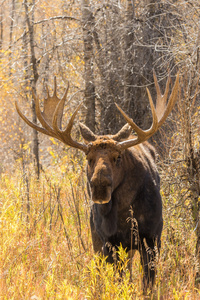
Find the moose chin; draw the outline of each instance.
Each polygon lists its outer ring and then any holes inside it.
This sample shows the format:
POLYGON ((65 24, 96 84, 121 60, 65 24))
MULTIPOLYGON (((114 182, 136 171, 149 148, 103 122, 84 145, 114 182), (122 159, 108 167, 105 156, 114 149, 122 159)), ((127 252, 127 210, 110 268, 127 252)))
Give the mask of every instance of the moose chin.
POLYGON ((108 262, 113 263, 113 249, 117 249, 120 244, 128 251, 132 253, 134 249, 139 251, 143 268, 143 274, 144 290, 148 287, 152 287, 155 279, 156 265, 156 255, 160 252, 161 242, 161 236, 163 224, 162 213, 162 202, 160 194, 160 181, 155 161, 156 157, 155 149, 147 141, 162 125, 173 108, 176 100, 179 86, 179 76, 178 74, 168 101, 170 77, 168 77, 164 94, 162 95, 160 89, 155 72, 154 79, 157 95, 155 108, 149 90, 147 89, 153 120, 151 127, 147 130, 143 130, 137 126, 117 104, 117 107, 125 119, 127 123, 116 135, 96 135, 86 126, 80 122, 80 132, 85 142, 78 142, 71 138, 71 132, 76 114, 80 108, 81 103, 76 109, 70 119, 66 129, 62 130, 62 119, 64 106, 69 86, 66 90, 62 99, 58 98, 56 92, 56 78, 54 82, 54 91, 52 96, 47 92, 48 97, 44 102, 44 107, 42 112, 40 109, 39 100, 37 96, 33 93, 35 104, 36 114, 42 126, 42 128, 28 120, 22 113, 16 102, 16 109, 23 120, 30 126, 38 131, 50 136, 56 138, 65 144, 71 147, 77 148, 85 153, 88 162, 87 167, 88 192, 92 201, 90 218, 90 222, 93 246, 95 252, 103 253, 107 258, 108 262), (133 223, 137 232, 137 239, 131 227, 133 223), (127 222, 130 218, 134 219, 134 222, 127 222), (133 129, 136 135, 131 135, 133 129))

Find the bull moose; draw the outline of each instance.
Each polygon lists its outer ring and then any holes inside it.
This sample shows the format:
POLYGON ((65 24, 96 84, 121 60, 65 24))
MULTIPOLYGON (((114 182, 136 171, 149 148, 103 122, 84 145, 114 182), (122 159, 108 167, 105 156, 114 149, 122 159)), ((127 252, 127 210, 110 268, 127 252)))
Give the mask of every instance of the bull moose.
POLYGON ((177 96, 179 84, 179 78, 178 74, 168 101, 167 100, 169 92, 170 80, 169 75, 163 96, 161 92, 156 75, 154 74, 154 80, 157 96, 155 109, 150 92, 147 87, 147 92, 151 108, 153 121, 151 127, 147 130, 143 130, 136 125, 118 105, 116 106, 127 122, 117 134, 113 135, 96 135, 86 126, 80 122, 80 132, 85 142, 79 142, 72 139, 71 134, 73 123, 81 104, 76 109, 69 121, 66 129, 62 130, 62 119, 64 106, 69 86, 69 84, 61 100, 57 96, 56 78, 54 84, 54 91, 51 97, 47 88, 47 99, 44 100, 44 107, 42 112, 40 109, 39 100, 37 96, 33 93, 35 104, 36 114, 42 126, 33 123, 24 116, 16 103, 16 108, 18 113, 27 124, 38 131, 55 138, 67 145, 79 149, 85 153, 87 158, 87 171, 88 189, 92 202, 90 221, 91 231, 94 251, 103 253, 107 258, 108 262, 113 263, 114 259, 113 251, 121 244, 130 254, 135 249, 139 250, 144 274, 143 279, 144 287, 152 287, 155 279, 155 255, 159 252, 161 245, 161 234, 163 225, 162 212, 162 202, 160 194, 160 180, 155 161, 156 155, 155 149, 147 141, 162 125, 171 111, 175 103, 177 96), (133 233, 132 223, 128 221, 130 217, 134 218, 135 229, 139 232, 137 237, 133 233), (131 130, 135 131, 136 135, 131 135, 131 130))

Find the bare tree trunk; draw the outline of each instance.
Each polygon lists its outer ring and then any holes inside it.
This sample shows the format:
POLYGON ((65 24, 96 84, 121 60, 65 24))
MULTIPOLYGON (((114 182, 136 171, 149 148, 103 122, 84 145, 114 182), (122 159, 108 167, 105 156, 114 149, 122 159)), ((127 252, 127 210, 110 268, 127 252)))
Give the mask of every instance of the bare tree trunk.
POLYGON ((102 96, 105 98, 102 98, 104 105, 104 109, 102 117, 104 121, 104 134, 108 134, 115 131, 120 129, 120 123, 117 119, 117 110, 115 106, 115 102, 119 102, 121 95, 120 91, 121 85, 121 78, 120 57, 121 52, 120 49, 119 26, 120 18, 120 14, 118 5, 118 1, 112 0, 109 6, 109 10, 105 8, 105 20, 106 24, 104 32, 105 32, 105 57, 104 68, 106 71, 106 76, 102 82, 102 96), (104 96, 105 91, 106 95, 104 96))
MULTIPOLYGON (((104 118, 105 110, 104 101, 102 101, 102 99, 106 99, 108 92, 108 84, 106 80, 105 63, 105 53, 103 47, 102 49, 102 44, 99 36, 99 32, 94 28, 93 32, 94 40, 95 45, 98 53, 98 59, 95 60, 96 63, 100 73, 101 81, 101 85, 104 87, 102 92, 101 95, 101 99, 97 99, 96 109, 99 109, 100 113, 100 121, 99 119, 100 127, 100 134, 105 134, 106 130, 106 126, 104 118)), ((97 121, 98 123, 98 118, 97 121)))
MULTIPOLYGON (((9 57, 10 63, 12 59, 12 52, 13 36, 13 29, 14 21, 15 5, 15 0, 12 0, 12 5, 10 19, 11 19, 10 28, 10 33, 9 48, 10 50, 9 57)), ((12 67, 11 64, 9 67, 10 70, 9 71, 10 74, 9 74, 11 77, 12 71, 11 72, 12 67)))
POLYGON ((2 50, 3 38, 3 3, 1 4, 0 17, 0 52, 2 50))
POLYGON ((85 122, 88 127, 94 132, 95 130, 95 87, 94 83, 93 66, 93 38, 92 34, 93 16, 91 11, 90 8, 89 0, 82 0, 82 11, 83 31, 84 51, 85 73, 85 89, 86 107, 87 109, 85 122))
POLYGON ((137 29, 137 24, 135 20, 135 1, 127 0, 126 13, 125 11, 126 20, 126 24, 124 40, 124 51, 125 55, 124 74, 124 108, 134 120, 137 124, 143 128, 148 127, 148 119, 146 115, 148 114, 147 105, 148 103, 145 96, 145 90, 144 86, 145 84, 143 76, 143 67, 144 63, 143 54, 144 48, 138 46, 137 37, 138 34, 137 29))
POLYGON ((126 18, 126 26, 124 40, 124 51, 125 55, 124 76, 124 108, 126 111, 130 111, 130 103, 131 103, 133 87, 132 86, 134 82, 133 65, 134 67, 134 51, 133 47, 134 35, 134 28, 133 24, 134 16, 134 8, 135 10, 134 4, 131 0, 127 0, 125 16, 126 18))
POLYGON ((115 106, 115 102, 120 103, 123 96, 122 59, 121 33, 122 29, 121 25, 122 21, 119 3, 117 0, 112 0, 108 6, 102 5, 97 11, 95 15, 93 35, 95 44, 95 62, 99 71, 99 76, 96 76, 96 82, 97 106, 96 108, 99 112, 97 120, 99 122, 101 134, 107 134, 118 131, 124 122, 119 117, 119 113, 115 106))
MULTIPOLYGON (((30 18, 29 7, 27 0, 24 0, 24 3, 26 15, 26 20, 28 28, 29 34, 29 39, 31 54, 31 63, 33 75, 32 80, 32 88, 35 93, 36 93, 36 84, 38 79, 37 62, 35 53, 34 42, 34 32, 33 28, 34 16, 34 11, 35 1, 33 0, 32 4, 31 5, 32 10, 32 14, 30 18)), ((40 173, 39 160, 39 144, 38 133, 34 128, 33 130, 33 151, 35 164, 37 177, 39 178, 40 173)), ((35 109, 35 104, 33 100, 32 101, 32 121, 37 124, 37 119, 35 109)))
MULTIPOLYGON (((22 54, 23 64, 25 72, 25 83, 24 85, 25 91, 28 91, 28 89, 26 89, 28 85, 29 74, 30 74, 28 66, 28 35, 26 34, 23 35, 22 44, 22 54)), ((24 20, 23 21, 23 27, 25 33, 27 29, 27 23, 26 19, 24 20)))

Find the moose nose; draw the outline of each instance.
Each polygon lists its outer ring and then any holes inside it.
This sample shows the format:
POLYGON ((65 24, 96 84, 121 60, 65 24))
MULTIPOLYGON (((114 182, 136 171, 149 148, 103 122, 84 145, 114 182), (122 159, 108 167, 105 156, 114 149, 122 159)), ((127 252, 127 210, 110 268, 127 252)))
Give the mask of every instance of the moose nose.
POLYGON ((99 162, 97 163, 92 176, 90 182, 91 187, 106 186, 111 186, 112 184, 112 172, 108 164, 107 164, 101 159, 97 161, 99 162))
POLYGON ((103 186, 110 186, 112 185, 112 181, 111 176, 108 175, 100 176, 96 174, 94 174, 91 179, 90 183, 91 187, 100 186, 100 185, 103 186))

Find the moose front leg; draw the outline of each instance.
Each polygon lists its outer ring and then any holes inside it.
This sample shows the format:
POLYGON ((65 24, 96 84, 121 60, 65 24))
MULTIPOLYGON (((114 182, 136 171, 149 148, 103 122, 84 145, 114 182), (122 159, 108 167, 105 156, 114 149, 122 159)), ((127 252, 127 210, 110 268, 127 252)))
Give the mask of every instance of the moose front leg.
POLYGON ((90 225, 91 233, 92 237, 93 249, 95 253, 102 253, 103 251, 103 244, 102 239, 98 233, 97 232, 95 228, 94 222, 93 219, 93 214, 91 210, 90 217, 90 225))
POLYGON ((149 287, 150 290, 151 289, 152 289, 155 279, 156 269, 156 265, 157 263, 159 250, 157 240, 149 239, 147 238, 143 238, 142 242, 141 240, 141 244, 140 253, 141 263, 143 267, 143 287, 145 293, 149 287))

